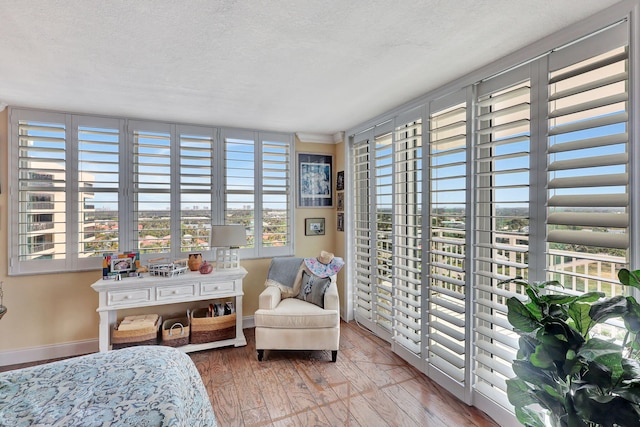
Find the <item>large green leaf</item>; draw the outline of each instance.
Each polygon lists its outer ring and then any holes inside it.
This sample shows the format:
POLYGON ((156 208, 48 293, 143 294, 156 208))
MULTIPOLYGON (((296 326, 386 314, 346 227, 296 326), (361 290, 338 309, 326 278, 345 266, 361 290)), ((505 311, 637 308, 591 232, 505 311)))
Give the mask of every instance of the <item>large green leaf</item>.
POLYGON ((640 361, 633 359, 623 358, 621 363, 623 370, 622 378, 624 379, 631 380, 636 379, 640 380, 640 361))
POLYGON ((520 359, 528 360, 531 354, 535 352, 535 347, 541 343, 534 337, 527 334, 521 334, 519 340, 519 348, 517 356, 520 359))
POLYGON ((640 270, 631 271, 627 269, 621 269, 618 274, 618 277, 621 283, 625 285, 634 287, 640 290, 640 270))
POLYGON ((543 387, 545 384, 555 389, 558 385, 558 380, 557 376, 554 376, 552 372, 539 369, 533 365, 530 361, 520 360, 514 360, 512 366, 513 370, 519 379, 523 380, 531 384, 535 388, 543 387))
POLYGON ((634 297, 628 296, 626 299, 628 312, 624 316, 625 325, 627 329, 631 332, 635 334, 640 334, 640 304, 638 304, 634 297))
POLYGON ((636 409, 640 411, 640 381, 635 381, 624 385, 624 387, 620 387, 615 390, 616 395, 629 401, 636 405, 636 409))
POLYGON ((573 325, 576 330, 584 337, 586 337, 591 325, 592 320, 589 313, 591 306, 590 304, 580 302, 576 302, 571 304, 568 310, 568 314, 573 321, 573 325))
POLYGON ((623 373, 621 346, 613 342, 604 340, 597 338, 592 338, 586 343, 582 347, 578 353, 579 356, 582 357, 590 362, 594 362, 606 366, 607 369, 611 371, 610 388, 622 377, 623 373))
POLYGON ((628 312, 627 305, 628 307, 628 302, 624 296, 620 295, 594 303, 590 310, 590 317, 593 319, 594 323, 601 323, 611 318, 620 317, 628 312))
POLYGON ((508 322, 517 330, 528 332, 532 332, 540 326, 537 320, 519 299, 515 297, 512 297, 507 300, 508 314, 508 322))
POLYGON ((526 407, 516 407, 515 413, 518 420, 522 425, 529 427, 547 427, 543 420, 542 420, 540 412, 526 407))
POLYGON ((533 366, 544 369, 549 369, 555 366, 554 359, 548 350, 548 346, 541 345, 536 346, 536 350, 530 357, 530 361, 533 366))
POLYGON ((604 365, 594 361, 590 361, 587 365, 587 369, 581 379, 586 383, 593 384, 601 388, 606 390, 611 389, 614 384, 612 381, 612 370, 604 365))
POLYGON ((534 404, 538 404, 539 400, 530 386, 526 382, 519 378, 514 378, 505 380, 507 387, 507 396, 510 403, 515 407, 523 407, 534 404))
POLYGON ((636 426, 640 425, 640 416, 637 410, 637 406, 622 397, 607 395, 602 395, 599 389, 593 385, 584 385, 575 390, 574 397, 574 405, 579 415, 593 423, 596 423, 606 427, 623 426, 636 426))

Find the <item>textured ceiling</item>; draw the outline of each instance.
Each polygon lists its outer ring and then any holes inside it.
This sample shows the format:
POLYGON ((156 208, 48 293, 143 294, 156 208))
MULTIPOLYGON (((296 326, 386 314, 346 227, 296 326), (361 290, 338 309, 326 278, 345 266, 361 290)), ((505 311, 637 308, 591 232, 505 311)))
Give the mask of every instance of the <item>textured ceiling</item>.
POLYGON ((10 105, 168 121, 330 135, 349 128, 423 94, 614 4, 618 0, 319 0, 223 1, 127 0, 1 0, 0 5, 0 102, 10 105))

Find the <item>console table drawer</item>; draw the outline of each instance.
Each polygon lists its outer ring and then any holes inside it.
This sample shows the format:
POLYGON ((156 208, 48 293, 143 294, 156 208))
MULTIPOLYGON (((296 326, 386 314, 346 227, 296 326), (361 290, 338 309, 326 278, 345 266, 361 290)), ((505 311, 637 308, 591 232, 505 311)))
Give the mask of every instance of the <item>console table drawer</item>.
POLYGON ((142 289, 129 290, 117 291, 107 291, 107 305, 112 306, 126 305, 138 303, 151 301, 151 288, 144 288, 142 289))
POLYGON ((196 288, 196 283, 189 283, 191 284, 186 284, 175 286, 160 287, 156 288, 156 299, 159 301, 194 296, 196 288))
POLYGON ((201 284, 201 295, 214 295, 223 292, 228 292, 234 290, 234 281, 229 281, 227 282, 209 282, 211 283, 203 282, 201 284))

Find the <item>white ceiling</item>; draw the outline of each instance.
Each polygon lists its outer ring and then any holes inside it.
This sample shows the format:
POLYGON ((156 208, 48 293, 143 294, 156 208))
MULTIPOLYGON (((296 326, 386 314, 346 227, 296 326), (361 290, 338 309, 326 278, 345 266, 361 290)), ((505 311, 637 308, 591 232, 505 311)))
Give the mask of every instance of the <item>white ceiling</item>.
POLYGON ((332 135, 349 128, 415 98, 605 8, 619 0, 323 0, 223 0, 219 1, 171 0, 1 0, 0 5, 0 102, 10 105, 177 122, 332 135))

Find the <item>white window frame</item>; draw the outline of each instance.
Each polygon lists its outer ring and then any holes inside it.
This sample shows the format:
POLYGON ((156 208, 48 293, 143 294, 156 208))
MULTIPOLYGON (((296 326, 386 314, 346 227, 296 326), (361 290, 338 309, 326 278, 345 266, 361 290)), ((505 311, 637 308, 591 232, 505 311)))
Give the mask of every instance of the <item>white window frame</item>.
MULTIPOLYGON (((77 125, 118 127, 119 135, 120 183, 118 192, 119 252, 138 251, 138 243, 133 231, 135 215, 132 202, 135 190, 133 179, 133 132, 137 129, 148 131, 161 131, 170 134, 170 177, 171 185, 170 222, 171 236, 180 234, 180 134, 196 133, 214 137, 213 155, 211 219, 213 224, 224 224, 224 198, 223 179, 224 157, 223 136, 240 132, 251 135, 256 147, 254 204, 256 217, 261 217, 263 203, 262 182, 263 173, 262 148, 264 141, 276 141, 288 146, 287 171, 288 183, 282 188, 287 188, 286 196, 287 218, 286 245, 274 247, 262 246, 261 223, 257 229, 256 245, 252 248, 241 248, 242 259, 294 255, 293 229, 295 230, 293 200, 294 195, 293 170, 294 136, 288 133, 264 132, 202 126, 197 126, 67 113, 20 108, 9 108, 9 172, 8 271, 9 276, 95 270, 102 268, 102 257, 79 258, 77 249, 78 239, 78 186, 77 182, 78 166, 78 138, 77 125), (66 223, 66 251, 64 259, 19 261, 18 230, 19 205, 18 200, 19 165, 17 160, 20 150, 18 144, 18 124, 20 120, 45 121, 65 124, 65 139, 66 223)), ((179 244, 171 245, 168 252, 140 254, 143 262, 151 258, 164 257, 174 259, 180 259, 186 257, 179 244)), ((203 256, 213 260, 214 251, 203 251, 203 256)))

